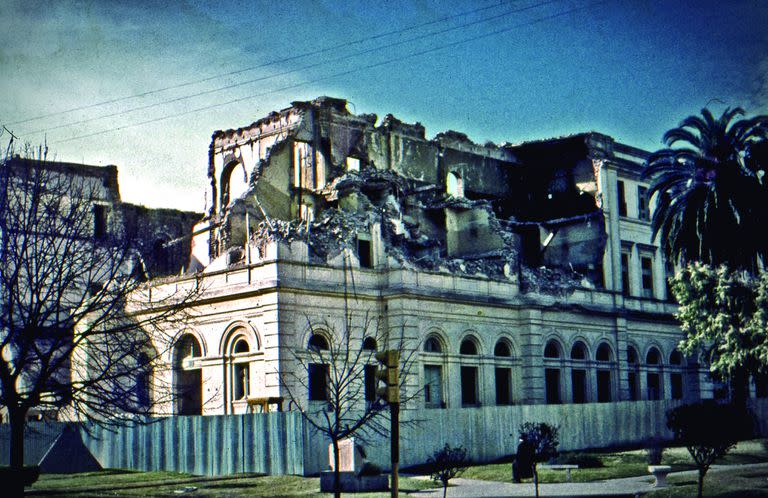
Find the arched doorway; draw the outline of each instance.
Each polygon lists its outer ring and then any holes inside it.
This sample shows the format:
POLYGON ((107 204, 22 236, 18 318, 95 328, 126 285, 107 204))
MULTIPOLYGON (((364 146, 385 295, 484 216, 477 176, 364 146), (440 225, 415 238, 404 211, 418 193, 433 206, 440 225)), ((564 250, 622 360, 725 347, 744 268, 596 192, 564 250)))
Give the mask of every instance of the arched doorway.
POLYGON ((177 342, 174 348, 174 396, 177 415, 202 415, 202 372, 199 360, 202 355, 202 349, 197 339, 192 334, 184 334, 177 342))

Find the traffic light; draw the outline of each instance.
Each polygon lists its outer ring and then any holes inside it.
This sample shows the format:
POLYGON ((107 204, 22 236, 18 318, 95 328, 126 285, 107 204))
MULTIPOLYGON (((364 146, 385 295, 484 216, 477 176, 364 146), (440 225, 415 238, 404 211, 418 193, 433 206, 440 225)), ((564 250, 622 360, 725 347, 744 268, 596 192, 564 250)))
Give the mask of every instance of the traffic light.
POLYGON ((399 350, 387 350, 375 354, 375 358, 380 364, 376 372, 377 388, 377 396, 383 399, 389 403, 399 403, 400 399, 399 394, 399 350), (378 387, 380 382, 384 384, 378 387))

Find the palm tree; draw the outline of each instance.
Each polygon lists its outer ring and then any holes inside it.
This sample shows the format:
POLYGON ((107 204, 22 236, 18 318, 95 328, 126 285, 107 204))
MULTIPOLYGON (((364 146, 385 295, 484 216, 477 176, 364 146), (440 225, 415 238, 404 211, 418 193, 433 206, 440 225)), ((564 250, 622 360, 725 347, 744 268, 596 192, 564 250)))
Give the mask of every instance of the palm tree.
POLYGON ((653 239, 659 235, 662 248, 668 260, 684 263, 698 261, 714 265, 726 264, 734 269, 757 272, 761 262, 768 263, 768 224, 768 181, 766 177, 765 146, 768 141, 768 116, 762 115, 747 119, 733 119, 745 114, 742 108, 727 108, 717 120, 706 107, 699 115, 687 116, 678 127, 666 132, 663 139, 668 147, 650 155, 643 177, 650 179, 649 198, 656 194, 656 207, 652 219, 653 239))

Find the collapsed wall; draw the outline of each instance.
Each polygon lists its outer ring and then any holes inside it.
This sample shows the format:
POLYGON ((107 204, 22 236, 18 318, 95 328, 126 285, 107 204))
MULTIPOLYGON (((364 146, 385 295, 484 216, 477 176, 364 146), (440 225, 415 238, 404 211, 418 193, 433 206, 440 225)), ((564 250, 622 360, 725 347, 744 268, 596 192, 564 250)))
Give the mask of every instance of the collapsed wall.
POLYGON ((422 124, 407 124, 388 114, 379 125, 377 115, 349 113, 345 100, 323 97, 310 102, 294 102, 290 108, 272 113, 244 128, 215 132, 210 146, 209 187, 210 208, 193 244, 193 254, 200 267, 219 268, 248 261, 252 247, 254 258, 263 257, 269 242, 306 243, 309 263, 335 264, 346 249, 361 267, 382 268, 404 267, 529 281, 531 289, 541 290, 597 284, 606 240, 605 222, 602 216, 595 158, 591 157, 584 134, 554 143, 517 146, 473 143, 466 135, 451 130, 427 140, 422 124))

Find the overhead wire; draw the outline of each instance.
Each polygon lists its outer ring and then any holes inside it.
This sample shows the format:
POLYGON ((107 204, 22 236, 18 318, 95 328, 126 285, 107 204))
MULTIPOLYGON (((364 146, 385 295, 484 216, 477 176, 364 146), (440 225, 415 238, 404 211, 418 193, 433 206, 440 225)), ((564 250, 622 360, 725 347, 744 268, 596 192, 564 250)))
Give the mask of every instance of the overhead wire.
POLYGON ((356 73, 362 71, 398 62, 464 44, 498 35, 519 28, 536 24, 577 12, 587 10, 609 2, 611 0, 599 0, 581 7, 577 7, 553 14, 534 19, 505 28, 496 30, 486 33, 407 54, 403 56, 388 59, 349 70, 335 73, 318 78, 273 89, 260 93, 190 109, 177 113, 158 117, 134 123, 127 124, 86 134, 55 141, 54 143, 64 143, 149 124, 179 117, 241 102, 255 98, 272 94, 356 73))
POLYGON ((562 0, 545 0, 538 3, 514 9, 492 16, 405 39, 377 46, 329 59, 324 60, 276 73, 271 74, 194 93, 122 110, 91 117, 54 126, 26 132, 25 135, 31 136, 117 116, 167 105, 252 84, 326 65, 330 63, 343 61, 352 58, 430 38, 468 27, 500 19, 515 14, 547 5, 562 0))
POLYGON ((407 26, 399 29, 387 31, 370 36, 355 39, 294 55, 272 60, 259 64, 180 83, 133 94, 84 105, 5 123, 7 125, 16 125, 60 115, 94 108, 133 99, 140 98, 171 90, 182 88, 248 72, 263 68, 329 52, 338 49, 360 44, 444 22, 461 17, 500 7, 504 2, 500 0, 488 6, 467 10, 432 20, 407 26))

